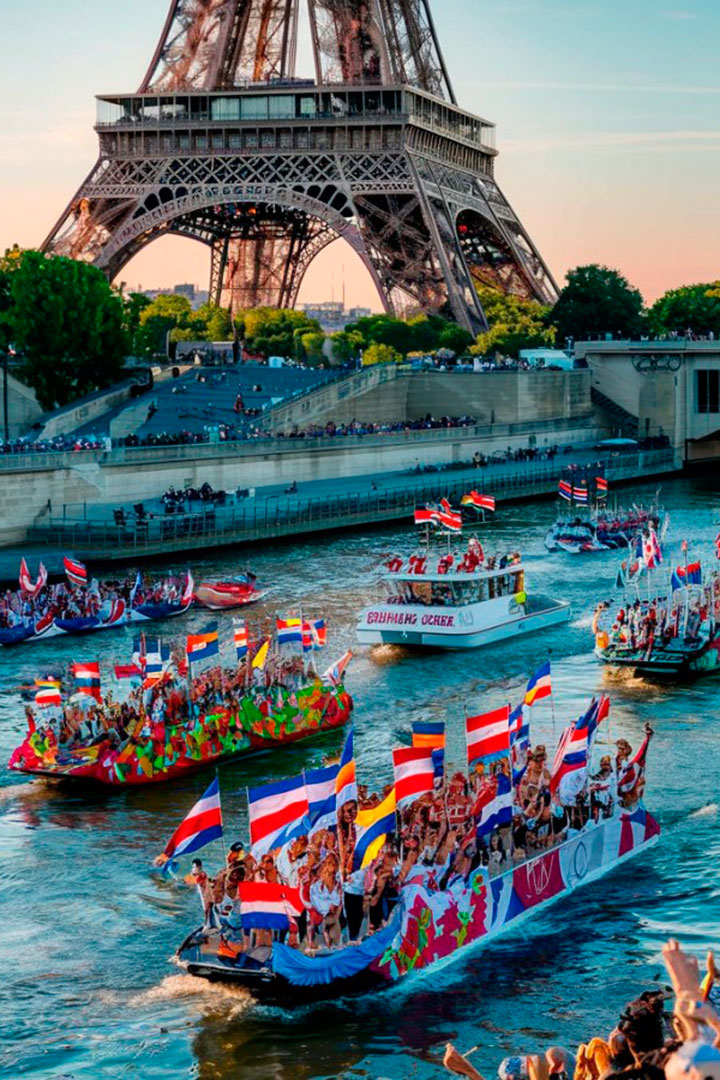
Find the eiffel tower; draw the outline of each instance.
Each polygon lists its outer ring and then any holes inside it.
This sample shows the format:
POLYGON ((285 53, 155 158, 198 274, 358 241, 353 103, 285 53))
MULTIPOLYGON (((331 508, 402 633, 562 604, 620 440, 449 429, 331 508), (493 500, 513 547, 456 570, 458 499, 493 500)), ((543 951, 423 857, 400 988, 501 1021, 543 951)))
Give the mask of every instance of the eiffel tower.
POLYGON ((486 325, 476 288, 478 282, 523 297, 552 301, 557 287, 533 243, 494 180, 495 125, 458 107, 427 0, 305 0, 315 70, 313 79, 298 78, 296 68, 300 0, 172 0, 162 35, 140 89, 134 94, 97 96, 98 160, 43 245, 45 250, 93 262, 113 280, 132 257, 158 237, 173 234, 200 240, 211 249, 210 299, 235 309, 257 306, 294 307, 304 274, 317 254, 339 236, 348 242, 366 266, 389 313, 423 310, 447 314, 474 333, 486 325))

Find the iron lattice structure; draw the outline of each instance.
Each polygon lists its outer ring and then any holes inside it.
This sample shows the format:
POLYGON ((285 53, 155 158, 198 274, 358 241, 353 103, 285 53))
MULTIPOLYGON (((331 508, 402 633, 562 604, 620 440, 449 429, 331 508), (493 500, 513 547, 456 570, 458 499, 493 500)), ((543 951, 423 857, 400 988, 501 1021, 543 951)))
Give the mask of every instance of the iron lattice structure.
POLYGON ((484 283, 513 294, 552 302, 557 289, 547 268, 494 179, 494 125, 458 108, 427 0, 306 0, 316 76, 310 81, 295 77, 300 0, 173 0, 163 34, 137 94, 98 96, 99 159, 44 244, 46 250, 94 262, 113 279, 136 253, 159 236, 179 233, 211 247, 211 298, 235 309, 257 305, 294 306, 305 271, 319 251, 340 236, 350 243, 371 274, 388 311, 412 308, 449 313, 473 332, 486 324, 475 285, 484 283))

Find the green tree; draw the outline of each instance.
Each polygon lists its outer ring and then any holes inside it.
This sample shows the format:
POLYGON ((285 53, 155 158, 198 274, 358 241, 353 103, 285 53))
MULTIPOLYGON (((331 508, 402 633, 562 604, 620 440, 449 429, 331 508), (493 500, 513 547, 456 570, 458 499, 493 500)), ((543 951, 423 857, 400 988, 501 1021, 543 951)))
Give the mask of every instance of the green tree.
POLYGON ((210 342, 228 341, 233 339, 234 331, 232 317, 229 309, 210 303, 201 304, 191 317, 191 322, 200 332, 201 324, 203 329, 196 340, 206 340, 210 342))
POLYGON ((414 347, 413 334, 413 329, 407 322, 384 314, 379 314, 365 317, 347 325, 345 330, 359 332, 367 345, 376 344, 382 344, 387 345, 404 355, 414 347))
POLYGON ((684 286, 667 292, 653 304, 648 313, 648 323, 651 334, 661 336, 671 333, 683 335, 689 330, 696 334, 705 336, 711 333, 720 339, 720 282, 684 286))
POLYGON ((625 277, 617 271, 597 264, 593 264, 568 271, 565 285, 551 313, 550 320, 557 330, 559 340, 563 341, 569 337, 579 340, 601 337, 607 334, 631 339, 639 337, 644 332, 643 301, 641 293, 630 285, 625 277))
POLYGON ((522 349, 553 345, 555 341, 555 329, 547 325, 548 308, 535 301, 501 293, 487 286, 480 286, 477 291, 489 325, 489 330, 477 336, 476 343, 469 351, 475 355, 493 355, 498 353, 504 356, 516 358, 522 349))
POLYGON ((276 356, 303 358, 301 339, 303 334, 311 332, 322 333, 320 325, 316 320, 308 318, 304 313, 289 309, 260 308, 240 310, 235 317, 235 323, 239 335, 249 352, 267 357, 276 356))
POLYGON ((464 354, 474 342, 473 336, 468 330, 455 323, 449 322, 444 329, 440 332, 438 344, 438 348, 450 350, 457 356, 464 354))
POLYGON ((112 384, 121 376, 126 352, 125 312, 122 298, 108 283, 102 272, 89 264, 58 256, 47 256, 36 250, 6 252, 0 271, 4 280, 5 310, 1 317, 6 339, 14 344, 22 357, 20 375, 35 390, 39 403, 46 409, 64 405, 89 392, 112 384))
POLYGON ((192 310, 188 297, 176 294, 161 294, 142 310, 140 317, 140 326, 136 336, 138 352, 148 357, 166 354, 167 336, 169 332, 172 340, 174 331, 190 329, 192 310))
POLYGON ((331 342, 331 354, 334 361, 339 364, 347 364, 356 359, 365 342, 361 334, 357 331, 348 331, 346 330, 333 333, 330 338, 331 342))
POLYGON ((138 349, 137 337, 140 326, 140 318, 143 311, 152 302, 146 294, 134 292, 124 297, 124 325, 130 351, 134 354, 138 349))
POLYGON ((312 365, 321 363, 324 359, 324 347, 326 338, 324 333, 315 331, 311 331, 302 334, 300 340, 305 358, 308 363, 312 365))
POLYGON ((362 361, 362 366, 369 366, 377 364, 389 364, 398 363, 402 360, 402 356, 400 352, 389 345, 381 343, 372 343, 364 350, 362 361))

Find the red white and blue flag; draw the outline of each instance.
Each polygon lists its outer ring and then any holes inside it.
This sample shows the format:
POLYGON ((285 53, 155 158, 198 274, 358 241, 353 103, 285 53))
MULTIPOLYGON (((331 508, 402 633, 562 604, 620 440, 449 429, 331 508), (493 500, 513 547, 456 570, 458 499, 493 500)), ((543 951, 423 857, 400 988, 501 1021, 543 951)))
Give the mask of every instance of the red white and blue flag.
POLYGON ((573 486, 573 500, 579 504, 588 504, 588 490, 586 486, 573 486))
POLYGON ((342 753, 336 778, 336 806, 338 810, 347 802, 357 800, 356 770, 354 757, 353 740, 353 731, 352 726, 348 731, 342 753))
POLYGON ((181 604, 184 606, 188 606, 192 601, 194 593, 194 579, 189 568, 186 573, 186 579, 181 599, 181 604))
POLYGON ((250 837, 254 857, 260 856, 273 849, 281 847, 308 831, 308 818, 309 806, 304 777, 300 775, 248 790, 250 837))
POLYGON ((517 786, 522 779, 527 768, 527 751, 530 745, 530 726, 526 716, 524 707, 520 705, 509 716, 509 728, 510 756, 513 775, 513 783, 517 786))
POLYGON ((618 794, 622 796, 629 795, 637 785, 644 777, 647 752, 651 735, 646 736, 641 746, 633 758, 628 762, 623 771, 618 778, 618 794))
POLYGON ((561 498, 565 499, 567 501, 572 501, 572 485, 568 481, 560 480, 558 487, 558 492, 561 498))
POLYGON ((550 696, 552 692, 551 681, 551 669, 549 660, 541 666, 528 682, 524 700, 525 706, 532 706, 536 702, 550 696))
POLYGON ((149 638, 145 640, 144 661, 144 688, 150 688, 162 682, 170 672, 171 664, 171 658, 170 647, 162 642, 159 638, 149 638))
POLYGON ((437 520, 438 514, 438 510, 431 507, 427 507, 423 508, 418 508, 414 510, 414 521, 416 525, 431 524, 437 520))
POLYGON ((698 585, 702 583, 702 573, 701 564, 698 560, 683 566, 679 566, 671 573, 671 585, 672 591, 676 591, 686 585, 698 585))
POLYGON ((99 702, 101 701, 101 688, 99 662, 74 662, 71 667, 78 692, 89 695, 99 702))
POLYGON ((478 838, 489 835, 497 829, 512 824, 513 804, 513 787, 509 777, 500 771, 489 785, 489 797, 487 802, 482 806, 479 820, 476 819, 476 834, 478 838))
POLYGON ((223 835, 221 810, 218 778, 216 777, 176 830, 164 849, 164 853, 168 861, 194 852, 223 835))
POLYGON ((337 823, 336 812, 337 812, 336 783, 340 765, 336 763, 329 766, 313 770, 308 770, 304 772, 305 787, 309 806, 310 834, 323 829, 335 828, 337 823))
POLYGON ((242 930, 263 929, 277 931, 288 931, 290 920, 302 915, 303 905, 299 890, 283 884, 260 881, 240 882, 238 889, 240 903, 242 930))
POLYGON ((325 681, 330 683, 334 686, 338 685, 342 682, 344 673, 353 655, 351 650, 347 650, 335 663, 322 674, 321 678, 325 681))
POLYGON ((303 652, 308 652, 314 650, 318 650, 324 646, 326 642, 327 633, 325 623, 323 619, 312 619, 310 620, 304 620, 302 624, 302 642, 303 652))
POLYGON ((608 489, 608 482, 606 478, 601 476, 595 477, 596 495, 598 499, 607 497, 608 489))
POLYGON ((461 512, 453 509, 447 499, 440 500, 440 511, 436 512, 435 520, 444 528, 451 532, 462 532, 462 517, 461 512))
POLYGON ((69 581, 72 585, 81 586, 87 584, 87 569, 83 563, 70 557, 65 556, 63 559, 64 570, 69 581))
POLYGON ((505 706, 487 713, 466 718, 466 728, 468 763, 480 760, 490 761, 509 755, 510 744, 509 739, 509 706, 505 706))
POLYGON ((245 620, 237 619, 233 619, 233 636, 237 659, 242 659, 247 657, 249 645, 249 634, 247 624, 245 620))
POLYGON ((434 791, 435 767, 432 748, 418 749, 412 747, 393 750, 393 762, 396 802, 398 808, 409 805, 417 800, 420 796, 434 791))
POLYGON ((608 716, 610 707, 609 699, 603 696, 598 699, 594 699, 586 713, 566 728, 560 740, 553 764, 550 787, 553 794, 558 788, 563 778, 570 773, 587 767, 594 734, 601 721, 608 716))

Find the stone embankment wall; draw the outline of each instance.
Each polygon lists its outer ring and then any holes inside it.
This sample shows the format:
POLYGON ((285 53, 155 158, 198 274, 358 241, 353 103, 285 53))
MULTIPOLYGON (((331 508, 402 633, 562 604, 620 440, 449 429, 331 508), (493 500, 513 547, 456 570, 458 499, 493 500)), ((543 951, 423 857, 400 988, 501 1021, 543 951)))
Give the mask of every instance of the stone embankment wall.
POLYGON ((69 517, 85 516, 85 507, 123 506, 160 496, 168 488, 200 487, 206 481, 215 489, 231 490, 362 475, 401 472, 422 465, 468 462, 477 450, 488 455, 505 448, 578 443, 606 435, 589 414, 574 421, 549 423, 542 421, 417 433, 323 439, 267 440, 251 443, 118 449, 110 452, 86 452, 0 459, 0 545, 22 541, 30 527, 46 518, 48 499, 55 517, 67 506, 69 517))
POLYGON ((353 421, 387 423, 420 419, 430 414, 435 417, 469 415, 480 424, 520 423, 531 419, 555 421, 587 416, 592 410, 590 398, 591 374, 586 370, 558 372, 404 372, 391 365, 365 369, 293 401, 275 407, 265 419, 272 431, 290 431, 293 427, 302 429, 311 424, 347 424, 353 421))

